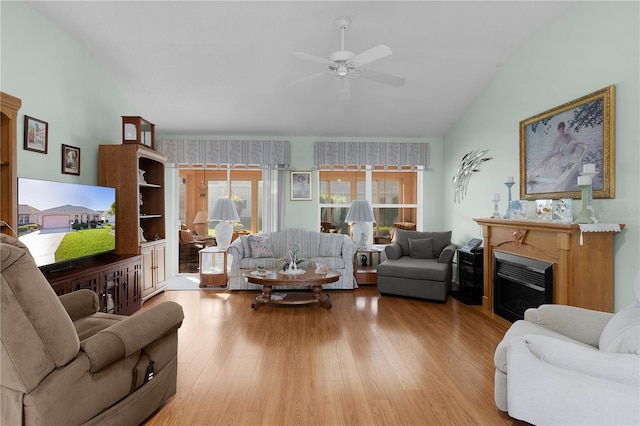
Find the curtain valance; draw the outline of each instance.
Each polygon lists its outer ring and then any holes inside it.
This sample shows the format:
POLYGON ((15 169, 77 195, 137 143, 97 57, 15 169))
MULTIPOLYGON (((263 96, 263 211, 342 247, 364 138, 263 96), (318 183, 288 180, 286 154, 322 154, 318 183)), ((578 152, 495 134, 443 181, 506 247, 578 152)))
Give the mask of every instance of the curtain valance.
POLYGON ((316 141, 315 146, 315 164, 317 168, 325 165, 354 166, 362 166, 366 165, 399 167, 400 166, 420 166, 429 167, 429 143, 376 142, 330 142, 316 141))
POLYGON ((201 164, 218 167, 222 165, 239 166, 258 165, 264 168, 289 168, 290 162, 290 142, 281 140, 199 140, 177 139, 162 139, 159 143, 158 150, 168 157, 168 163, 187 164, 201 164))

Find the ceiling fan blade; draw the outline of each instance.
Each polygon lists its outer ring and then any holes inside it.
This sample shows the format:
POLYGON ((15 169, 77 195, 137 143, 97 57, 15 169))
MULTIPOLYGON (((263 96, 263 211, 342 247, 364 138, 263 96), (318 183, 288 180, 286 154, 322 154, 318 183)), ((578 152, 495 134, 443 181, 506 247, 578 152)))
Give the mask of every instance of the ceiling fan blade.
POLYGON ((287 86, 293 86, 302 83, 315 80, 332 73, 332 71, 328 70, 316 73, 310 75, 293 81, 287 84, 287 86))
POLYGON ((402 87, 405 83, 405 79, 401 77, 396 76, 377 72, 365 69, 360 69, 360 76, 364 78, 382 83, 396 87, 402 87))
POLYGON ((392 54, 392 50, 388 46, 382 45, 378 45, 359 54, 353 57, 348 61, 357 65, 357 66, 361 66, 392 54))
POLYGON ((299 58, 310 61, 321 63, 327 65, 334 65, 336 64, 332 61, 328 59, 313 55, 302 52, 294 52, 293 55, 299 58))
POLYGON ((340 79, 340 81, 341 87, 339 96, 341 101, 348 100, 350 97, 350 86, 349 79, 346 77, 340 79))

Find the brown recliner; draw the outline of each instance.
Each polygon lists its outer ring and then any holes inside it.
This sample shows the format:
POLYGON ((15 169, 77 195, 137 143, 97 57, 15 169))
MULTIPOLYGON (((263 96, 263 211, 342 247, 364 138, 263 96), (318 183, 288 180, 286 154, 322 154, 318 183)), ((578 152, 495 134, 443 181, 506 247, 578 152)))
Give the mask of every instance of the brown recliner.
POLYGON ((178 331, 183 319, 182 307, 174 302, 166 302, 130 317, 98 312, 98 297, 93 291, 81 290, 58 297, 37 267, 27 248, 17 240, 2 234, 0 238, 1 360, 0 390, 1 404, 0 425, 59 425, 100 424, 135 425, 141 423, 176 392, 178 331))

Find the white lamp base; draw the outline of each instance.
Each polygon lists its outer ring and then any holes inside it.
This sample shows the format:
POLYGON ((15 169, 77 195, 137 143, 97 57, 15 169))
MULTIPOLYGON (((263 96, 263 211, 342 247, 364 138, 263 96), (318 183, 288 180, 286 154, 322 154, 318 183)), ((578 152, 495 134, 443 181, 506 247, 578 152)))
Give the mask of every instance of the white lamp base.
POLYGON ((369 227, 367 223, 363 222, 355 222, 352 227, 352 237, 355 243, 358 248, 363 249, 367 247, 368 241, 368 235, 369 227))
POLYGON ((233 226, 230 222, 222 221, 216 225, 215 230, 215 235, 217 246, 221 248, 227 248, 230 244, 233 233, 233 226))

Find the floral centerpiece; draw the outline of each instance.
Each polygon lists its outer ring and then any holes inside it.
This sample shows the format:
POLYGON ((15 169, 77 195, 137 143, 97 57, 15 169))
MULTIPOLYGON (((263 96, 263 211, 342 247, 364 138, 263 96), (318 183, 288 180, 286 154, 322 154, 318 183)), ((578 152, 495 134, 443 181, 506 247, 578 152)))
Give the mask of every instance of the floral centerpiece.
POLYGON ((298 247, 296 244, 293 249, 289 250, 287 256, 281 259, 282 265, 282 271, 294 270, 298 269, 305 260, 305 259, 299 256, 298 251, 298 247))

